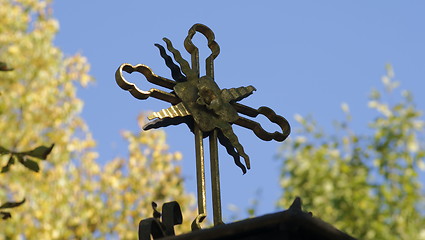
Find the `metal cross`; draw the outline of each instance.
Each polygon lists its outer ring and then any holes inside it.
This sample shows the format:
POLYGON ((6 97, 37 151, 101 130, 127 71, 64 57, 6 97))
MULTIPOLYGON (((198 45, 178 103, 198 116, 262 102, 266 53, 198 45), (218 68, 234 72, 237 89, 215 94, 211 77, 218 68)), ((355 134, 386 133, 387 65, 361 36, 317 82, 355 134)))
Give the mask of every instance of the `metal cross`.
POLYGON ((200 223, 206 218, 206 196, 203 137, 209 137, 211 170, 213 212, 214 225, 222 224, 222 221, 217 140, 225 147, 229 155, 233 157, 236 165, 245 173, 250 167, 250 161, 232 128, 232 123, 252 130, 256 136, 265 141, 275 140, 284 141, 290 133, 290 125, 284 117, 275 114, 273 110, 267 107, 262 107, 255 109, 236 102, 252 94, 256 89, 252 86, 227 89, 220 89, 214 80, 214 59, 218 56, 220 49, 210 28, 201 24, 195 24, 189 30, 183 45, 191 56, 191 65, 183 58, 178 50, 174 48, 170 40, 163 38, 168 50, 173 54, 175 60, 179 65, 175 64, 173 60, 166 52, 163 46, 155 44, 166 64, 170 68, 173 80, 156 75, 148 66, 140 64, 134 66, 127 63, 121 65, 117 70, 115 76, 117 84, 123 89, 129 91, 135 98, 143 100, 152 97, 171 103, 172 107, 155 112, 148 116, 149 120, 155 119, 142 128, 145 130, 183 123, 187 124, 195 136, 195 143, 197 178, 198 215, 192 224, 192 229, 200 229, 200 223), (192 39, 196 32, 203 34, 208 39, 208 46, 212 53, 206 59, 206 76, 200 76, 199 65, 199 52, 197 47, 193 44, 192 39), (123 76, 123 71, 129 73, 138 72, 144 75, 148 81, 155 84, 174 91, 168 92, 153 88, 147 91, 141 90, 133 83, 126 80, 123 76), (270 133, 263 129, 259 123, 241 116, 238 113, 254 118, 261 114, 280 127, 281 132, 270 133), (240 156, 244 159, 245 165, 241 163, 240 156))

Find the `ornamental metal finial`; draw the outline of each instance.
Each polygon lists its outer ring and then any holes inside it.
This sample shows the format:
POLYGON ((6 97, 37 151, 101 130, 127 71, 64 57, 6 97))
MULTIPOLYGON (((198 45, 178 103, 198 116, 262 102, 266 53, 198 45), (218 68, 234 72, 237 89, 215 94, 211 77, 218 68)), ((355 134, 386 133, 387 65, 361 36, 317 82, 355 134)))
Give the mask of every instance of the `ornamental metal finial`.
POLYGON ((226 149, 228 154, 232 156, 236 165, 245 173, 250 167, 250 160, 232 129, 232 123, 252 130, 256 136, 263 140, 268 141, 272 140, 283 141, 287 138, 290 132, 290 125, 284 117, 275 114, 273 110, 267 107, 261 107, 256 109, 237 103, 252 94, 256 89, 252 86, 227 89, 220 89, 214 80, 214 59, 218 56, 220 49, 210 28, 201 24, 195 24, 189 30, 183 45, 191 56, 191 64, 189 64, 173 46, 169 39, 163 38, 168 50, 173 54, 174 59, 179 65, 175 64, 162 45, 155 44, 166 64, 170 69, 173 80, 156 75, 148 66, 140 64, 134 66, 130 64, 122 64, 115 73, 116 83, 123 89, 129 91, 135 98, 143 100, 152 97, 171 103, 172 107, 155 112, 148 116, 149 120, 156 119, 144 126, 144 130, 186 123, 195 135, 196 164, 197 172, 198 215, 192 225, 192 229, 199 229, 201 222, 206 218, 206 200, 203 138, 209 136, 211 169, 214 225, 222 224, 217 139, 226 149), (206 60, 206 75, 200 77, 199 64, 199 49, 193 44, 192 39, 196 32, 203 34, 207 39, 211 53, 206 60), (129 73, 138 72, 144 75, 149 82, 169 89, 174 91, 168 92, 157 89, 151 89, 147 91, 141 90, 133 83, 127 81, 123 76, 123 71, 129 73), (238 113, 254 118, 260 114, 265 116, 272 122, 277 124, 283 132, 270 133, 263 129, 259 123, 241 116, 238 113), (241 156, 244 160, 244 165, 240 160, 241 156))

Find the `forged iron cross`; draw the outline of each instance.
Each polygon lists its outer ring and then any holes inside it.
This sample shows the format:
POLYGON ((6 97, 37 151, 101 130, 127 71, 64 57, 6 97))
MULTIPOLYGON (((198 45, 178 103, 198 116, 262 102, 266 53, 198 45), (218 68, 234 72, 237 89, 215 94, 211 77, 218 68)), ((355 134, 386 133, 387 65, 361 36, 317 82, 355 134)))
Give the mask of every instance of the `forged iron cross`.
POLYGON ((159 44, 155 44, 166 64, 170 68, 173 80, 156 75, 148 66, 140 64, 135 66, 126 63, 121 65, 116 72, 115 76, 117 84, 123 89, 129 91, 135 98, 143 100, 152 97, 171 103, 172 107, 155 112, 148 116, 149 120, 155 119, 142 128, 145 130, 183 123, 187 124, 195 136, 198 206, 198 215, 192 224, 192 229, 200 229, 200 223, 206 218, 206 198, 203 138, 209 136, 212 188, 213 213, 214 225, 222 224, 221 207, 217 139, 226 149, 228 154, 232 156, 236 165, 245 173, 250 167, 250 161, 232 128, 232 123, 252 130, 256 136, 265 141, 275 140, 284 141, 290 133, 290 125, 284 117, 276 115, 274 111, 267 107, 262 107, 255 109, 236 102, 252 94, 256 89, 252 86, 227 89, 220 89, 214 80, 214 59, 218 56, 220 49, 215 39, 214 33, 207 26, 200 24, 195 24, 189 30, 183 45, 191 56, 191 65, 183 58, 178 50, 174 48, 170 40, 163 38, 168 50, 173 54, 175 60, 179 65, 175 64, 173 60, 166 52, 165 48, 159 44), (208 46, 212 53, 206 58, 206 76, 200 76, 199 65, 199 52, 197 47, 193 44, 192 39, 196 32, 203 34, 208 39, 208 46), (173 91, 167 92, 157 89, 151 89, 147 91, 141 90, 133 83, 127 81, 123 76, 123 71, 128 73, 139 72, 150 82, 173 91), (282 132, 269 133, 263 129, 259 123, 241 116, 238 113, 254 118, 261 114, 280 127, 282 132), (244 165, 240 160, 241 156, 244 160, 244 165))

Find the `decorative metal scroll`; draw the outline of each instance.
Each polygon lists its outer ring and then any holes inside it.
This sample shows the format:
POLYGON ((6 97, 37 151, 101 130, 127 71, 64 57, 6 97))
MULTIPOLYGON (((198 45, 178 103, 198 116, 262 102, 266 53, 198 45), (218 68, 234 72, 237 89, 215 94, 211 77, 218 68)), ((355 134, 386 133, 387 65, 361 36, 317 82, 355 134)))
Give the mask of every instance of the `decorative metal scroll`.
POLYGON ((252 94, 256 89, 252 86, 224 89, 220 89, 214 80, 214 59, 219 55, 220 49, 210 28, 201 24, 195 24, 189 30, 183 45, 191 56, 191 64, 189 64, 173 46, 169 39, 163 38, 168 50, 174 56, 174 61, 167 53, 164 47, 159 44, 155 44, 166 64, 170 69, 173 80, 156 75, 148 66, 140 64, 134 66, 127 63, 120 66, 116 72, 115 76, 117 84, 123 89, 129 91, 135 98, 143 100, 152 97, 171 103, 171 107, 151 114, 147 117, 153 121, 144 126, 145 130, 175 125, 183 123, 187 124, 195 136, 196 163, 197 171, 198 199, 198 215, 192 225, 192 229, 199 229, 201 223, 206 216, 206 199, 203 142, 203 137, 209 137, 211 170, 213 209, 213 217, 215 225, 222 223, 221 216, 221 207, 217 140, 225 147, 228 154, 232 156, 236 165, 245 173, 250 167, 250 160, 232 129, 232 125, 235 124, 252 130, 256 136, 263 140, 268 141, 272 140, 283 141, 287 138, 290 132, 290 125, 284 117, 278 115, 271 109, 267 107, 261 107, 256 109, 237 103, 252 94), (207 39, 211 53, 206 59, 206 76, 200 76, 199 65, 199 49, 193 44, 192 39, 197 32, 203 34, 207 39), (168 92, 153 88, 147 91, 139 89, 135 84, 126 80, 123 75, 123 71, 129 73, 137 72, 143 74, 149 82, 173 91, 168 92), (239 114, 254 118, 261 114, 280 127, 281 132, 268 132, 262 128, 260 124, 239 114), (241 156, 244 160, 244 164, 240 161, 241 156))
POLYGON ((162 214, 156 210, 157 204, 154 202, 152 202, 152 206, 154 211, 153 218, 144 219, 140 221, 138 235, 140 240, 150 240, 151 236, 155 239, 161 238, 167 236, 175 236, 174 226, 182 223, 182 215, 180 205, 175 201, 163 203, 162 214))

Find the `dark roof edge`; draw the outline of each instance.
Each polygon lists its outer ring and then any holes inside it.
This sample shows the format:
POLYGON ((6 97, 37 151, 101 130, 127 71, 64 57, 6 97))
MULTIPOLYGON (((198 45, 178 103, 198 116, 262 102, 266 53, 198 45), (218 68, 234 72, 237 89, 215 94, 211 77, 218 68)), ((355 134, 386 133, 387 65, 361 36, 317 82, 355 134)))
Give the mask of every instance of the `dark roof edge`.
POLYGON ((278 231, 292 233, 295 231, 308 231, 312 234, 323 237, 323 239, 336 240, 354 240, 354 238, 316 217, 312 217, 311 213, 302 212, 300 209, 296 209, 291 207, 291 208, 285 211, 279 212, 228 224, 221 225, 210 228, 199 230, 176 236, 161 238, 165 240, 213 240, 240 237, 248 236, 259 232, 274 231, 278 231))

